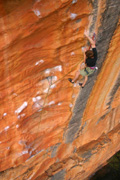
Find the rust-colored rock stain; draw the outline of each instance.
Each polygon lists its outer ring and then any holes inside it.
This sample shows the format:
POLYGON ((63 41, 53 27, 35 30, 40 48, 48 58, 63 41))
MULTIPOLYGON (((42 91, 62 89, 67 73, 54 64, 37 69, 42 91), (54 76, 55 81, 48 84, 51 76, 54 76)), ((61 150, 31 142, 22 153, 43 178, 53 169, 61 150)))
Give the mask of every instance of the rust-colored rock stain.
POLYGON ((120 28, 118 0, 114 3, 110 0, 107 5, 106 0, 95 1, 81 0, 18 0, 5 1, 1 0, 0 7, 0 173, 0 179, 5 180, 21 180, 25 179, 34 180, 73 180, 86 179, 90 176, 101 166, 105 164, 110 157, 120 149, 120 89, 119 85, 120 75, 120 28), (85 88, 81 89, 78 82, 83 80, 82 76, 79 77, 79 81, 74 85, 69 82, 67 78, 73 78, 80 65, 83 60, 83 54, 82 49, 87 45, 87 41, 84 36, 84 29, 90 29, 90 37, 94 31, 96 34, 96 44, 98 52, 98 70, 89 80, 85 88), (109 12, 112 12, 114 22, 112 18, 109 12), (106 41, 104 41, 103 34, 105 35, 106 41), (107 18, 109 24, 105 23, 107 18), (108 33, 105 32, 109 26, 108 33), (111 23, 109 23, 109 18, 111 18, 111 23))

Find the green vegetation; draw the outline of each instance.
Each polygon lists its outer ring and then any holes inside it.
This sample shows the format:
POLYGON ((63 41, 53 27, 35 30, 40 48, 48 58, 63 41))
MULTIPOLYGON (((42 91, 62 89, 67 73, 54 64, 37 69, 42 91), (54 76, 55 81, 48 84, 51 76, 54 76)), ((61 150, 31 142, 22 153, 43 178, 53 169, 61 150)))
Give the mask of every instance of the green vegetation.
POLYGON ((94 174, 95 175, 91 177, 90 180, 119 180, 120 178, 120 151, 116 153, 113 157, 108 160, 108 164, 99 170, 94 174))

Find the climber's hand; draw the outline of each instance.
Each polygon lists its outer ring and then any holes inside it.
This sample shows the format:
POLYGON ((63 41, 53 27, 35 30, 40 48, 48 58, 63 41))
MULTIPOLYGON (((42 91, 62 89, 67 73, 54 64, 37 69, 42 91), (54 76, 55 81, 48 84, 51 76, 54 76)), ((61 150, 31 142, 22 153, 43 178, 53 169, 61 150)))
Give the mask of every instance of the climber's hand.
POLYGON ((87 38, 89 36, 89 32, 85 29, 84 34, 87 38))

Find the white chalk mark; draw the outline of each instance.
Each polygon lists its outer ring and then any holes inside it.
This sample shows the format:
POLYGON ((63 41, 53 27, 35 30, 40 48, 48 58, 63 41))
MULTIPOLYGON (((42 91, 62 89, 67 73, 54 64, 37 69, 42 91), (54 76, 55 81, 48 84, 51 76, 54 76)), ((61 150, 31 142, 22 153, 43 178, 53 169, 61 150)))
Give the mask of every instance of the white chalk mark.
POLYGON ((48 88, 47 88, 42 92, 47 93, 48 93, 48 88))
POLYGON ((34 98, 33 97, 33 101, 34 103, 32 107, 34 109, 41 109, 43 107, 44 103, 44 102, 41 97, 42 96, 38 96, 34 98))
POLYGON ((19 116, 24 117, 25 117, 25 114, 22 114, 19 116))
POLYGON ((34 14, 39 17, 41 16, 41 15, 40 11, 36 9, 37 10, 33 10, 34 14))
POLYGON ((37 65, 41 64, 45 61, 41 59, 41 60, 38 61, 34 64, 37 65))
POLYGON ((70 16, 73 21, 77 16, 77 14, 73 13, 71 13, 70 16))
POLYGON ((38 97, 34 97, 32 98, 33 102, 35 102, 41 100, 41 96, 36 96, 38 97))
POLYGON ((60 65, 55 67, 54 68, 54 69, 60 71, 61 73, 62 69, 62 66, 60 65))
POLYGON ((37 103, 35 103, 34 106, 34 108, 40 108, 40 105, 37 103))
POLYGON ((20 119, 21 116, 19 115, 18 114, 17 119, 20 119))
POLYGON ((75 53, 73 52, 71 52, 71 56, 75 55, 75 53))
POLYGON ((20 145, 24 145, 22 144, 26 145, 26 142, 23 140, 19 140, 18 144, 19 143, 20 145))
POLYGON ((36 102, 36 98, 32 98, 33 102, 36 102))
POLYGON ((3 116, 4 117, 8 114, 6 113, 4 113, 3 116))
POLYGON ((42 105, 36 102, 34 105, 35 106, 33 107, 38 109, 42 107, 42 105))
POLYGON ((17 123, 16 128, 19 128, 19 125, 17 123))
POLYGON ((25 154, 28 154, 28 150, 25 150, 20 153, 17 154, 20 156, 21 156, 25 154))
POLYGON ((49 104, 49 106, 53 104, 56 104, 54 103, 56 102, 52 101, 50 102, 49 102, 48 106, 49 104))
POLYGON ((36 95, 40 94, 40 91, 37 91, 36 95))
POLYGON ((7 131, 10 127, 8 125, 7 128, 6 126, 4 130, 7 131))
POLYGON ((36 99, 37 101, 41 100, 41 96, 37 96, 36 99))
POLYGON ((53 84, 49 87, 52 89, 56 87, 56 86, 57 85, 53 84))
POLYGON ((47 74, 51 73, 50 72, 50 69, 46 69, 45 72, 47 74))
POLYGON ((22 150, 22 154, 27 154, 28 152, 28 150, 24 150, 23 152, 22 150))
POLYGON ((85 52, 85 47, 80 48, 82 49, 82 52, 85 52))
POLYGON ((62 69, 62 66, 60 65, 57 66, 50 69, 46 69, 44 72, 46 73, 44 74, 50 74, 51 71, 53 73, 55 71, 60 71, 61 73, 62 69))
POLYGON ((73 0, 72 3, 73 4, 77 3, 77 0, 73 0))
POLYGON ((15 109, 15 113, 18 114, 20 113, 27 107, 28 103, 26 102, 24 102, 16 111, 15 109))
POLYGON ((39 63, 40 62, 36 62, 35 65, 38 65, 39 63))
POLYGON ((52 79, 54 81, 58 80, 57 79, 57 76, 53 76, 52 79))
POLYGON ((60 106, 62 103, 60 102, 56 105, 60 106))
POLYGON ((69 104, 69 107, 72 108, 73 106, 73 104, 69 104))
POLYGON ((42 111, 42 109, 39 109, 38 112, 42 111))

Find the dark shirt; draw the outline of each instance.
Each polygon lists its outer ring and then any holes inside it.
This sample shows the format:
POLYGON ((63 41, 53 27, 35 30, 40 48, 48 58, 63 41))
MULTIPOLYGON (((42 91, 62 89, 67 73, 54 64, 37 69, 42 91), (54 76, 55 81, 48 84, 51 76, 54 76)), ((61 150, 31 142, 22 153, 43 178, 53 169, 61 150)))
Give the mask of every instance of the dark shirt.
POLYGON ((96 65, 97 57, 97 52, 96 48, 92 48, 92 49, 94 56, 93 58, 87 58, 86 61, 86 65, 89 67, 94 67, 96 65))

